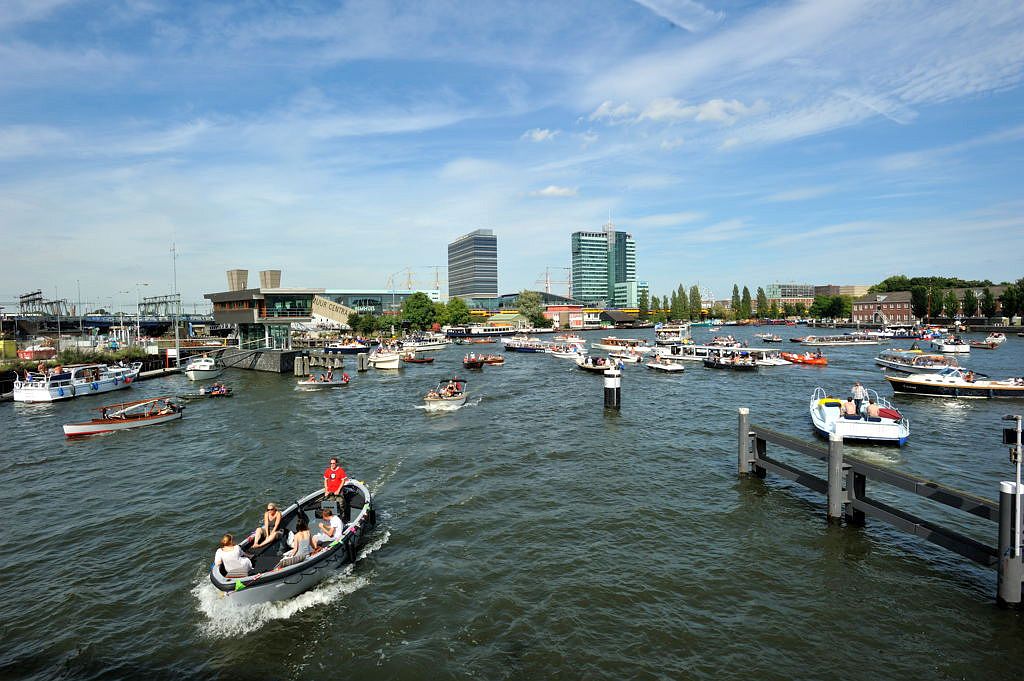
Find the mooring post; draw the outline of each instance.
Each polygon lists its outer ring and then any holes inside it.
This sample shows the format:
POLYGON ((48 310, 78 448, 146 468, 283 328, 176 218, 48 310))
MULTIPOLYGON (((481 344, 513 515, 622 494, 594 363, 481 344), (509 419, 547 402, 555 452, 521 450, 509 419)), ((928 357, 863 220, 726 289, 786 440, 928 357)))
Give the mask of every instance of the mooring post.
POLYGON ((617 369, 609 369, 604 372, 604 407, 607 409, 613 409, 617 410, 621 408, 621 372, 617 369))
POLYGON ((842 518, 844 497, 842 487, 843 481, 842 477, 843 459, 843 438, 833 433, 829 436, 828 459, 828 483, 827 496, 828 508, 827 515, 829 523, 838 521, 842 518))
POLYGON ((742 476, 750 473, 751 454, 750 450, 751 446, 749 423, 749 408, 741 407, 738 410, 738 457, 737 462, 738 470, 738 474, 742 476))
POLYGON ((293 366, 293 372, 294 376, 298 377, 303 375, 302 371, 303 365, 303 356, 299 356, 295 358, 293 366))
POLYGON ((368 362, 368 353, 357 353, 357 371, 362 372, 367 371, 369 367, 368 362))
POLYGON ((998 579, 997 602, 1001 605, 1020 607, 1024 575, 1021 555, 1015 555, 1016 535, 1018 530, 1016 522, 1016 482, 1004 481, 1000 483, 999 548, 998 579))
POLYGON ((845 520, 848 525, 861 527, 865 525, 865 515, 863 511, 857 510, 854 506, 854 501, 865 498, 866 480, 864 475, 855 471, 851 466, 844 464, 846 483, 846 507, 845 520))

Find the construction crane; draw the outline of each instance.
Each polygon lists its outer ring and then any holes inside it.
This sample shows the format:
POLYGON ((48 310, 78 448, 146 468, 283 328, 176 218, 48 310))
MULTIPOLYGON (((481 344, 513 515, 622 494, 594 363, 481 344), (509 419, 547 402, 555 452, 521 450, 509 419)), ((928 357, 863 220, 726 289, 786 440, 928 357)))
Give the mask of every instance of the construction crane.
POLYGON ((564 284, 568 287, 566 297, 572 298, 572 271, 570 267, 551 266, 547 266, 541 278, 534 283, 544 284, 544 292, 549 294, 552 293, 551 288, 552 284, 564 284), (567 279, 563 280, 552 280, 551 275, 551 270, 558 270, 567 272, 567 279))
POLYGON ((396 286, 396 277, 400 275, 404 275, 405 290, 411 291, 416 289, 418 283, 423 280, 414 276, 417 270, 434 269, 433 284, 433 290, 441 291, 441 284, 440 269, 446 266, 440 265, 427 265, 425 266, 408 266, 398 271, 388 275, 385 286, 387 290, 393 290, 396 286))

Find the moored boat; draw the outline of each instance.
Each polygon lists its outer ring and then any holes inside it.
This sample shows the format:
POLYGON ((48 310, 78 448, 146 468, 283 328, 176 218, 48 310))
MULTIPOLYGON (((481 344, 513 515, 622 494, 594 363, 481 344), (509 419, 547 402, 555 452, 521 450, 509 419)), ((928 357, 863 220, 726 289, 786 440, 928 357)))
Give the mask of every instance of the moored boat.
POLYGON ((190 359, 184 370, 186 377, 190 380, 194 381, 214 379, 223 373, 225 366, 215 358, 210 357, 204 356, 190 359))
MULTIPOLYGON (((323 488, 312 492, 281 512, 281 537, 267 546, 256 551, 251 559, 251 569, 242 568, 239 572, 228 572, 223 564, 211 566, 210 581, 233 604, 245 606, 291 598, 308 590, 329 577, 340 567, 356 562, 358 551, 377 522, 376 511, 371 493, 364 483, 349 478, 342 488, 342 504, 334 498, 326 499, 323 488), (343 521, 342 537, 329 543, 322 543, 308 554, 285 558, 285 552, 290 550, 286 539, 294 532, 299 514, 303 514, 309 527, 316 528, 323 506, 328 506, 343 521)), ((251 534, 238 544, 244 552, 250 552, 254 536, 251 534)))
POLYGON ((890 403, 872 390, 867 390, 869 401, 862 403, 859 414, 843 414, 843 402, 835 397, 828 396, 823 388, 817 387, 812 394, 809 405, 810 417, 816 431, 823 436, 840 435, 844 440, 854 440, 878 443, 902 445, 906 443, 910 433, 909 421, 890 403), (877 406, 878 416, 870 416, 870 400, 877 406))
POLYGON ((110 366, 103 364, 87 364, 58 367, 47 373, 28 374, 28 379, 14 382, 13 401, 28 402, 50 402, 66 400, 78 397, 108 392, 129 387, 137 377, 142 366, 142 362, 135 362, 130 367, 110 366))
POLYGON ((87 422, 63 424, 63 432, 68 437, 79 437, 112 432, 168 422, 182 418, 184 405, 176 403, 171 397, 160 397, 99 407, 100 417, 87 422))
POLYGON ((972 372, 961 367, 949 367, 936 374, 901 376, 884 376, 893 388, 894 392, 938 397, 987 399, 994 398, 1024 398, 1024 377, 1016 377, 1004 379, 992 379, 986 376, 972 372))
POLYGON ((456 377, 440 380, 436 387, 428 392, 424 398, 424 408, 429 411, 448 410, 458 408, 464 405, 468 396, 465 386, 466 380, 456 377))
POLYGON ((17 350, 16 354, 19 359, 32 361, 53 359, 57 353, 56 348, 38 344, 17 350))

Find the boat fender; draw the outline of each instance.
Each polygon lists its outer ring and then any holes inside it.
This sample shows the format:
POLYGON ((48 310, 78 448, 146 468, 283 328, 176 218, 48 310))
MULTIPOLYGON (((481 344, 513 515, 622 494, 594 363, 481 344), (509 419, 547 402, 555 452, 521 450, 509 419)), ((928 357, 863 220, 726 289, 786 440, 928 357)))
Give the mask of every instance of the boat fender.
POLYGON ((236 580, 235 583, 234 589, 235 591, 239 591, 247 587, 246 586, 241 580, 236 580))
POLYGON ((91 385, 92 390, 98 390, 98 389, 99 386, 97 382, 92 382, 91 385))
POLYGON ((346 554, 347 558, 350 563, 356 563, 356 551, 354 538, 346 543, 346 554))
POLYGON ((118 380, 118 379, 115 375, 114 380, 114 385, 117 386, 119 381, 118 380))
POLYGON ((368 523, 371 527, 376 525, 376 514, 375 510, 371 507, 368 512, 368 523))
POLYGON ((62 387, 59 387, 58 390, 58 396, 63 397, 64 395, 64 391, 62 387))

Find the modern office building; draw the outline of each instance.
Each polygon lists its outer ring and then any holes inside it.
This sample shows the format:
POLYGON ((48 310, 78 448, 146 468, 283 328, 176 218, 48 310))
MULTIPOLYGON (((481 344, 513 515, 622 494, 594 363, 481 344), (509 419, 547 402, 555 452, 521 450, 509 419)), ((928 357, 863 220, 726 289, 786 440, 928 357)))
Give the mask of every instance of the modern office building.
POLYGON ((870 285, 830 285, 817 285, 813 287, 813 292, 814 296, 835 296, 839 295, 857 298, 863 297, 869 293, 870 285))
POLYGON ((498 295, 497 238, 492 229, 479 229, 460 237, 448 245, 448 275, 449 297, 494 297, 498 295))
POLYGON ((765 293, 769 304, 773 303, 780 308, 787 304, 802 304, 807 308, 813 303, 815 294, 815 286, 810 284, 792 283, 776 283, 765 285, 765 293))
POLYGON ((574 299, 587 303, 603 303, 626 307, 635 307, 637 303, 635 298, 638 294, 636 276, 636 244, 631 234, 617 230, 610 221, 600 232, 574 232, 571 237, 572 269, 572 295, 574 299), (633 282, 633 286, 616 286, 633 282))

